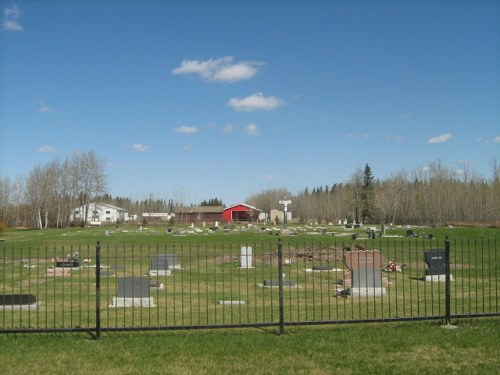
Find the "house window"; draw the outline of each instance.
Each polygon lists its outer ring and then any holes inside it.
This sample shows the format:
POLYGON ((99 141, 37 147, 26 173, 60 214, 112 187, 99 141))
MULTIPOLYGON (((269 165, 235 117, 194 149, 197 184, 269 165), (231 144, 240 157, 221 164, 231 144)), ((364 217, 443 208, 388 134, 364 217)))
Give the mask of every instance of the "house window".
POLYGON ((111 218, 110 217, 106 217, 106 221, 111 221, 111 218))
POLYGON ((110 214, 111 212, 110 211, 106 211, 106 214, 110 214))

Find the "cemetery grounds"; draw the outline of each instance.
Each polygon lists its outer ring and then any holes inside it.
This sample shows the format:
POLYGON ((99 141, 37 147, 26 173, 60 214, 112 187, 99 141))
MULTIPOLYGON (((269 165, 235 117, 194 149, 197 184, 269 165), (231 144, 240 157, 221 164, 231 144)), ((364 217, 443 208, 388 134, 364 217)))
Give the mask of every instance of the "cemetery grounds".
MULTIPOLYGON (((453 373, 458 369, 468 369, 467 373, 493 373, 490 366, 498 363, 498 356, 487 356, 499 344, 498 335, 492 335, 491 330, 498 332, 498 230, 491 228, 414 228, 415 237, 407 238, 404 227, 387 230, 388 237, 368 239, 364 230, 346 231, 339 227, 291 227, 297 236, 277 236, 278 228, 236 227, 211 233, 175 227, 169 234, 163 227, 139 228, 131 227, 75 228, 52 230, 10 230, 1 234, 3 257, 0 293, 36 292, 43 307, 34 311, 4 312, 0 320, 4 329, 24 327, 27 331, 82 331, 86 334, 53 333, 49 335, 0 335, 5 345, 13 340, 22 348, 30 342, 36 347, 35 358, 59 347, 61 339, 69 349, 80 336, 92 338, 95 325, 95 252, 97 240, 101 242, 101 265, 112 267, 114 274, 101 280, 101 316, 103 332, 138 330, 180 329, 158 333, 107 333, 97 345, 105 346, 111 341, 147 357, 153 352, 160 356, 164 349, 155 350, 144 342, 170 340, 170 351, 179 339, 192 354, 181 353, 180 358, 198 356, 192 364, 176 360, 171 373, 214 373, 221 369, 265 373, 260 360, 255 363, 237 361, 231 343, 250 350, 256 358, 269 358, 269 373, 305 372, 331 373, 322 366, 341 366, 351 373, 369 373, 362 368, 397 369, 397 359, 404 359, 411 365, 407 373, 417 368, 420 374, 437 367, 422 365, 419 357, 428 357, 432 364, 438 354, 447 359, 443 373, 453 373), (381 297, 334 297, 339 288, 338 281, 344 277, 343 249, 357 247, 381 251, 384 262, 394 260, 403 267, 402 272, 383 273, 388 295, 381 297), (151 259, 161 253, 176 253, 183 270, 174 270, 171 276, 157 277, 164 288, 151 291, 156 307, 108 308, 116 291, 118 277, 130 275, 147 275, 151 259), (429 249, 443 248, 446 235, 451 239, 451 258, 453 323, 463 328, 455 331, 439 330, 444 314, 442 283, 425 283, 421 279, 425 271, 422 252, 429 249), (283 243, 284 273, 297 284, 298 288, 284 288, 286 335, 279 339, 277 324, 279 313, 276 288, 261 288, 262 281, 277 278, 277 248, 279 238, 283 243), (49 278, 45 275, 54 257, 64 257, 75 252, 90 262, 69 277, 49 278), (242 269, 238 267, 240 246, 252 246, 254 269, 242 269), (315 264, 331 265, 335 272, 308 272, 315 264), (348 323, 378 321, 399 321, 390 324, 354 325, 348 323), (465 359, 465 341, 475 357, 465 359), (218 301, 245 301, 245 304, 218 304, 218 301), (351 346, 357 342, 355 351, 347 351, 337 345, 351 346), (367 350, 379 355, 358 359, 367 350), (216 328, 223 329, 186 331, 185 328, 216 328), (418 353, 404 338, 408 333, 418 353), (333 328, 324 323, 347 323, 333 328), (488 349, 476 349, 483 340, 488 349), (380 348, 393 355, 386 359, 380 348), (232 360, 213 359, 228 355, 232 360), (266 348, 270 342, 275 342, 276 347, 266 348), (260 330, 241 330, 258 326, 260 330), (357 367, 351 367, 355 356, 357 367), (335 345, 332 337, 340 339, 335 345), (352 233, 359 233, 355 241, 352 233)), ((116 359, 99 365, 113 373, 134 373, 134 361, 121 353, 116 359), (126 363, 130 366, 131 371, 123 371, 126 363)), ((21 359, 10 350, 2 349, 15 367, 21 359)), ((82 352, 83 359, 97 354, 90 346, 82 352)), ((54 373, 66 373, 67 368, 57 365, 54 373)))

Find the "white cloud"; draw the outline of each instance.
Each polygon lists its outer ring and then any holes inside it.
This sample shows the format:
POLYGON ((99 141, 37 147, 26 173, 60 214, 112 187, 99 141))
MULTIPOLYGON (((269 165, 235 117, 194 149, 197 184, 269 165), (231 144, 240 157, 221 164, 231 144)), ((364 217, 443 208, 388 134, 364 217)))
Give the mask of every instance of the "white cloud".
POLYGON ((244 62, 234 63, 234 59, 231 55, 216 59, 209 59, 204 61, 194 60, 183 60, 180 66, 172 70, 171 73, 175 75, 189 75, 193 74, 198 75, 207 81, 224 82, 231 83, 252 78, 257 72, 257 66, 262 64, 258 62, 244 62))
POLYGON ((16 4, 13 4, 11 8, 5 8, 4 11, 4 18, 2 23, 2 27, 4 30, 11 31, 23 31, 23 27, 18 21, 21 16, 21 13, 18 8, 16 4))
POLYGON ((257 125, 252 123, 245 127, 245 132, 246 134, 251 136, 255 136, 259 135, 259 130, 257 125))
POLYGON ((446 133, 435 137, 430 138, 427 142, 429 144, 436 144, 443 143, 451 139, 452 138, 452 134, 450 133, 446 133))
POLYGON ((46 146, 42 146, 37 148, 38 153, 39 152, 46 153, 55 153, 56 151, 56 149, 52 146, 48 145, 46 146))
POLYGON ((233 133, 235 130, 235 128, 233 124, 229 123, 227 124, 226 124, 222 130, 222 132, 226 134, 229 133, 233 133))
POLYGON ((253 112, 259 110, 269 111, 274 109, 283 104, 284 102, 280 99, 273 96, 264 97, 262 93, 256 93, 243 99, 231 98, 227 104, 237 111, 253 112))
POLYGON ((478 138, 477 141, 479 142, 488 144, 489 143, 500 143, 500 135, 498 135, 491 139, 487 138, 478 138))
POLYGON ((38 110, 38 112, 45 113, 58 113, 58 111, 57 110, 46 105, 44 99, 40 99, 40 104, 38 110))
POLYGON ((401 142, 404 141, 405 138, 403 136, 399 135, 387 135, 386 138, 386 140, 393 141, 401 142))
POLYGON ((149 150, 150 148, 149 146, 142 144, 138 143, 130 146, 130 147, 133 151, 140 152, 144 152, 149 150))
POLYGON ((178 133, 189 135, 190 134, 194 134, 198 132, 198 128, 194 127, 184 125, 177 128, 175 128, 172 130, 178 133))

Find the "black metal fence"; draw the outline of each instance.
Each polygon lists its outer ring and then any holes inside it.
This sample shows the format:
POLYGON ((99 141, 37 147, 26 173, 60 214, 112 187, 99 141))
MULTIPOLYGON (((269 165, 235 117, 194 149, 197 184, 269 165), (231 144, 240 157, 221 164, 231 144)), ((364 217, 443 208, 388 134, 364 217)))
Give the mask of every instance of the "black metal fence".
POLYGON ((0 333, 72 331, 95 332, 97 338, 104 331, 277 326, 282 334, 287 325, 325 324, 409 320, 444 319, 500 315, 498 299, 500 270, 497 242, 488 240, 456 240, 452 242, 433 240, 384 240, 334 242, 323 245, 295 244, 292 238, 283 241, 272 241, 249 244, 166 245, 144 246, 109 244, 86 246, 52 246, 19 248, 3 246, 0 255, 0 333))

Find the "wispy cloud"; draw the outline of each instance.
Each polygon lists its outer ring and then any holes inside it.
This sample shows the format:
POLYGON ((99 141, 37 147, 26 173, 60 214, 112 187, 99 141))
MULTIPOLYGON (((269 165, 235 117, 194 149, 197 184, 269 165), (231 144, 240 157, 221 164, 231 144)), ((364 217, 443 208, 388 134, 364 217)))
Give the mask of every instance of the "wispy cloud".
POLYGON ((263 180, 273 180, 275 179, 274 176, 270 175, 263 175, 258 177, 260 178, 258 179, 263 180))
POLYGON ((259 130, 257 125, 252 123, 245 127, 245 133, 250 136, 255 136, 259 135, 259 130))
POLYGON ((53 108, 50 107, 46 105, 44 99, 40 99, 39 103, 38 112, 43 113, 51 113, 53 114, 58 113, 57 109, 53 108))
POLYGON ((151 148, 148 146, 140 143, 136 143, 129 146, 125 146, 125 147, 130 149, 136 152, 145 152, 149 150, 151 148))
POLYGON ((42 146, 37 148, 37 151, 43 153, 55 153, 56 151, 56 150, 53 146, 47 145, 46 146, 42 146))
POLYGON ((233 124, 229 123, 225 125, 222 130, 222 133, 228 134, 229 133, 233 133, 235 130, 235 126, 233 124))
POLYGON ((241 99, 235 98, 230 99, 227 104, 234 109, 238 111, 252 112, 260 110, 269 111, 281 106, 284 102, 280 99, 273 96, 266 97, 261 93, 255 93, 255 94, 241 99))
POLYGON ((500 143, 500 135, 498 135, 494 137, 490 139, 491 138, 478 138, 477 141, 481 143, 487 143, 485 144, 492 143, 496 144, 500 143))
POLYGON ((21 13, 18 8, 16 4, 14 4, 9 8, 5 8, 3 14, 4 16, 2 24, 2 28, 7 31, 23 31, 23 27, 19 22, 20 16, 21 18, 21 13))
POLYGON ((427 142, 429 144, 438 144, 446 142, 452 138, 452 134, 450 133, 446 133, 435 137, 431 137, 427 142))
POLYGON ((195 127, 193 127, 184 125, 177 128, 174 128, 173 131, 179 133, 188 135, 197 133, 198 131, 199 130, 195 127))
POLYGON ((405 138, 403 136, 399 135, 386 135, 386 140, 393 141, 401 142, 404 141, 405 138))
POLYGON ((173 69, 171 73, 175 75, 198 75, 203 79, 208 81, 232 83, 252 78, 257 72, 257 67, 263 64, 258 62, 234 62, 234 59, 231 55, 216 59, 209 59, 204 61, 194 60, 183 60, 179 67, 173 69))

